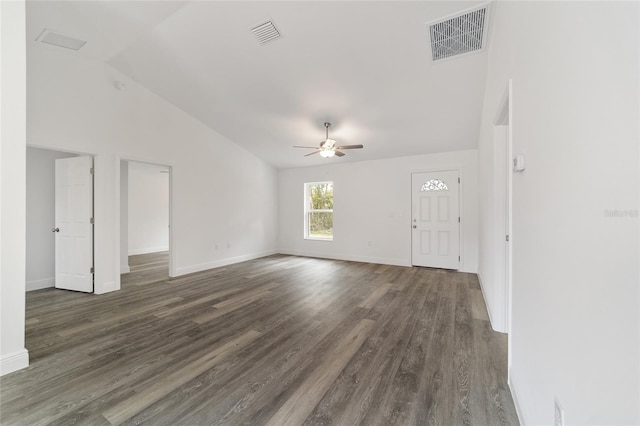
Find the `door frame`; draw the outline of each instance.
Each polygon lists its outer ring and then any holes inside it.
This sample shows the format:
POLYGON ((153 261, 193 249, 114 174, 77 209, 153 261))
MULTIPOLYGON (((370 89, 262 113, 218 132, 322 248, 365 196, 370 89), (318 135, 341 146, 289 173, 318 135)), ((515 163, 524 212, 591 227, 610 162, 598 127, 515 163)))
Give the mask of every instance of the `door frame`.
POLYGON ((121 240, 120 236, 121 222, 121 214, 120 210, 121 200, 120 184, 121 178, 121 161, 130 161, 158 166, 167 167, 169 171, 169 237, 169 277, 175 277, 175 259, 174 236, 174 201, 173 186, 175 167, 174 163, 123 155, 116 155, 116 171, 115 188, 116 194, 115 211, 117 235, 116 240, 116 266, 118 281, 121 274, 121 249, 121 240))
POLYGON ((458 213, 461 221, 458 224, 458 249, 460 258, 457 271, 462 271, 465 258, 462 244, 463 238, 463 229, 464 217, 463 213, 464 209, 462 201, 462 196, 464 180, 462 177, 462 168, 458 165, 453 165, 450 167, 436 167, 416 170, 412 170, 409 174, 408 178, 409 184, 409 203, 410 207, 409 212, 408 223, 410 251, 409 258, 409 265, 413 267, 413 235, 412 228, 413 206, 413 196, 412 177, 414 174, 425 173, 456 171, 460 180, 458 191, 458 213))
MULTIPOLYGON (((95 253, 97 229, 101 226, 99 221, 95 221, 96 213, 96 185, 95 180, 97 168, 96 167, 96 160, 99 154, 83 151, 77 151, 72 149, 68 149, 38 144, 27 143, 25 147, 29 147, 68 154, 72 154, 76 156, 87 156, 92 158, 92 166, 94 170, 94 174, 92 176, 92 184, 93 188, 92 193, 92 214, 94 218, 94 222, 92 229, 92 262, 94 269, 96 266, 96 262, 95 253)), ((87 294, 96 294, 96 274, 94 271, 93 278, 92 293, 87 294)), ((54 257, 55 255, 55 248, 54 250, 54 257)), ((54 204, 55 202, 55 196, 54 198, 54 204)))
POLYGON ((504 168, 502 179, 496 179, 494 183, 496 196, 496 211, 501 213, 497 215, 498 219, 496 237, 498 244, 504 244, 504 258, 496 258, 496 267, 501 269, 504 276, 504 295, 506 331, 508 335, 508 374, 510 379, 512 359, 512 310, 513 274, 513 226, 513 172, 512 168, 513 150, 513 80, 509 79, 494 121, 494 130, 500 127, 506 127, 506 133, 500 142, 502 145, 501 150, 502 158, 494 158, 498 167, 504 168), (509 236, 509 241, 505 243, 505 234, 509 236))

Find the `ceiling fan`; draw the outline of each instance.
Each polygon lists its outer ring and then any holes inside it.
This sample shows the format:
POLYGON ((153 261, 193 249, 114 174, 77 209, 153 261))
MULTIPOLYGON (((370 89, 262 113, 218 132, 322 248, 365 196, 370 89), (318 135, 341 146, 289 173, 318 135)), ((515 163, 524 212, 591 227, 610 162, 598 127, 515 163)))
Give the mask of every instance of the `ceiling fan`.
POLYGON ((302 148, 315 149, 316 151, 309 153, 304 156, 309 156, 318 153, 323 157, 328 158, 333 157, 335 154, 339 157, 346 155, 339 150, 350 149, 359 149, 363 148, 363 145, 350 145, 336 146, 336 141, 328 137, 329 128, 331 124, 329 122, 325 122, 324 125, 326 129, 326 135, 325 140, 320 143, 319 147, 301 146, 294 146, 294 148, 302 148))

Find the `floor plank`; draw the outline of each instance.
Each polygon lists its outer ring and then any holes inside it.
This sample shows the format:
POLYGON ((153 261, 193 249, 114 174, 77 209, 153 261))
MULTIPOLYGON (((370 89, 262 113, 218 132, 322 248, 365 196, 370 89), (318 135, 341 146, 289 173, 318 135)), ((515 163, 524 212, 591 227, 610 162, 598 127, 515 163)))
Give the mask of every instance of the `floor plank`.
POLYGON ((122 275, 122 290, 99 296, 53 289, 27 292, 26 343, 30 353, 30 367, 0 378, 0 423, 4 425, 42 425, 61 424, 105 425, 126 424, 183 425, 332 425, 519 424, 506 380, 506 336, 492 331, 476 275, 448 271, 276 255, 175 278, 168 277, 168 252, 130 256, 131 273, 122 275))

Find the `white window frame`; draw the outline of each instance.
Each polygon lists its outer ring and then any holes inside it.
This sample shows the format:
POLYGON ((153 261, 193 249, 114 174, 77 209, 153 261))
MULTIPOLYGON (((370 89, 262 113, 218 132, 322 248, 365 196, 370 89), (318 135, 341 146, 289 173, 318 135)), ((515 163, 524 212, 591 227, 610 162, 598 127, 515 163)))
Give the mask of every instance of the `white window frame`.
POLYGON ((309 204, 308 202, 310 194, 309 191, 310 186, 314 185, 323 184, 331 184, 333 188, 333 181, 319 181, 315 182, 308 182, 304 183, 304 239, 308 240, 325 241, 333 241, 333 233, 331 237, 313 237, 309 235, 309 213, 330 213, 334 214, 334 209, 309 209, 309 204))

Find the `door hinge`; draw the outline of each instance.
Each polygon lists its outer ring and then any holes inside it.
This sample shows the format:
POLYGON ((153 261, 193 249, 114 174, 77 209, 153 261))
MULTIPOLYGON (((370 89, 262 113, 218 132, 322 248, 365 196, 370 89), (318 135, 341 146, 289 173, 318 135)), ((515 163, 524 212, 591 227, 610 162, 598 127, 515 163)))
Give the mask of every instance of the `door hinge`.
POLYGON ((93 175, 94 173, 94 168, 92 168, 94 167, 90 168, 90 174, 93 175))
POLYGON ((461 221, 459 216, 458 219, 459 224, 461 221))
POLYGON ((93 217, 91 218, 90 219, 90 224, 95 224, 95 221, 93 217))
POLYGON ((94 273, 94 268, 93 265, 90 269, 90 273, 94 273))
POLYGON ((509 242, 510 238, 509 239, 509 235, 506 235, 506 242, 509 242))
POLYGON ((458 183, 461 183, 461 180, 459 176, 458 179, 458 183))
POLYGON ((458 257, 459 263, 461 259, 461 258, 459 255, 458 257))

